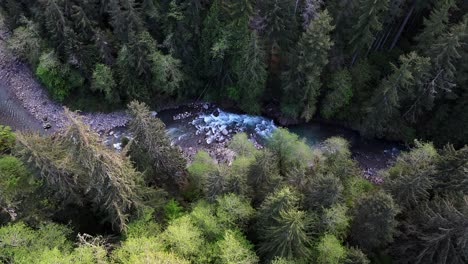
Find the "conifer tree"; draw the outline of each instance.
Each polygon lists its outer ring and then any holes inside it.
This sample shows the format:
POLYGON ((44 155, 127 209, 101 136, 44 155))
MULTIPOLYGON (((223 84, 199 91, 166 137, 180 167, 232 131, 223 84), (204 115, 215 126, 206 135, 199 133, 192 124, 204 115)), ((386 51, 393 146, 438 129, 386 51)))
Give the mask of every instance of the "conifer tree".
POLYGON ((393 241, 393 237, 396 230, 397 221, 395 220, 398 210, 391 196, 381 191, 362 197, 356 204, 353 215, 353 220, 351 225, 350 236, 353 243, 358 246, 366 252, 371 252, 376 249, 384 247, 393 241))
POLYGON ((272 152, 266 149, 257 153, 255 156, 255 160, 252 163, 249 168, 247 182, 250 188, 251 192, 251 196, 255 202, 261 202, 264 200, 268 193, 275 189, 280 183, 281 179, 278 161, 276 157, 272 152))
POLYGON ((420 208, 407 219, 402 224, 405 231, 401 236, 394 248, 393 254, 400 263, 465 263, 468 259, 468 253, 466 246, 468 239, 466 235, 468 226, 468 202, 466 198, 461 201, 437 200, 426 204, 420 205, 420 208))
POLYGON ((418 47, 421 52, 427 52, 438 39, 447 31, 449 19, 449 11, 457 6, 456 5, 455 0, 441 0, 439 1, 435 1, 435 5, 432 10, 428 18, 424 18, 423 24, 424 28, 422 32, 414 38, 418 41, 418 47))
POLYGON ((330 83, 328 86, 329 90, 322 104, 321 113, 325 118, 330 118, 336 115, 339 111, 344 109, 349 103, 353 95, 352 86, 351 81, 352 81, 350 73, 346 68, 335 73, 331 77, 330 83))
POLYGON ((241 43, 239 59, 235 61, 234 67, 238 79, 237 84, 239 96, 238 97, 239 106, 245 111, 251 113, 260 113, 261 107, 261 102, 260 100, 266 85, 267 77, 266 53, 262 43, 256 31, 248 32, 247 25, 244 25, 246 31, 245 34, 247 35, 241 43))
POLYGON ((320 93, 321 83, 320 76, 323 69, 328 64, 328 53, 333 43, 330 37, 330 33, 333 29, 332 22, 327 10, 318 14, 316 18, 311 21, 306 31, 302 36, 297 47, 289 70, 285 75, 283 81, 284 85, 283 90, 284 93, 282 106, 283 112, 294 118, 300 117, 308 121, 314 116, 317 108, 317 99, 320 93))
POLYGON ((311 181, 304 192, 305 196, 304 205, 307 209, 319 211, 320 210, 329 208, 339 201, 342 195, 343 187, 340 179, 333 175, 316 175, 311 181))
POLYGON ((352 37, 349 43, 351 47, 351 51, 353 54, 353 64, 358 54, 366 52, 371 46, 375 38, 375 34, 382 29, 382 15, 386 12, 388 8, 388 4, 389 0, 360 0, 359 2, 357 14, 357 22, 354 23, 352 37))
POLYGON ((431 61, 433 66, 431 82, 432 89, 441 97, 441 94, 445 94, 454 95, 452 90, 456 85, 456 73, 457 71, 455 66, 461 57, 460 53, 463 47, 468 44, 463 42, 467 35, 467 26, 468 20, 465 20, 460 23, 451 27, 448 32, 441 35, 432 45, 428 53, 431 58, 431 61))
POLYGON ((304 211, 298 210, 298 206, 299 198, 295 190, 288 187, 283 187, 268 196, 262 204, 257 212, 257 217, 255 226, 260 240, 259 251, 266 259, 271 260, 277 257, 282 257, 287 259, 304 258, 310 256, 310 238, 308 232, 311 223, 309 218, 304 211))
MULTIPOLYGON (((368 117, 366 121, 367 123, 366 127, 378 134, 387 129, 390 129, 386 124, 397 116, 404 101, 415 97, 418 92, 418 88, 423 87, 427 78, 430 64, 428 58, 420 57, 414 52, 409 54, 400 56, 400 66, 396 66, 392 64, 393 72, 388 77, 384 79, 379 87, 375 92, 371 100, 368 117)), ((416 100, 422 99, 417 97, 416 96, 416 100)), ((431 96, 432 94, 427 95, 431 96)))
POLYGON ((171 145, 170 141, 166 135, 165 126, 158 118, 152 117, 149 107, 142 103, 134 101, 128 105, 129 113, 134 117, 130 122, 129 127, 134 137, 134 141, 131 146, 131 154, 133 158, 140 170, 145 171, 148 182, 157 185, 177 185, 181 186, 186 183, 185 160, 182 156, 180 150, 176 147, 171 145))
POLYGON ((105 215, 104 221, 111 223, 116 230, 124 231, 129 214, 139 206, 138 192, 143 190, 143 186, 138 186, 141 182, 141 174, 135 171, 129 158, 106 147, 99 142, 98 135, 93 132, 89 132, 90 128, 72 113, 65 111, 70 124, 61 135, 44 137, 37 135, 18 134, 18 139, 21 157, 32 167, 37 169, 40 175, 52 189, 56 191, 63 202, 81 205, 88 202, 94 206, 98 212, 105 215))
POLYGON ((300 211, 295 208, 286 208, 285 210, 281 210, 276 218, 274 223, 270 226, 266 226, 265 230, 261 238, 262 240, 259 246, 259 252, 263 254, 267 259, 271 259, 275 257, 283 257, 287 259, 304 258, 304 259, 310 256, 311 252, 310 247, 310 238, 307 232, 310 224, 306 214, 304 211, 300 211))

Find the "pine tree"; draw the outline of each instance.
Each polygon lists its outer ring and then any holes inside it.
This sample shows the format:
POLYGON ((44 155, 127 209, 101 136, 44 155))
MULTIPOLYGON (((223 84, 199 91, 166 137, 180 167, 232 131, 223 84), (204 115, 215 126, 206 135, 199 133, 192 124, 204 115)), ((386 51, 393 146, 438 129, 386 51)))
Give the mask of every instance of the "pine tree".
POLYGON ((61 135, 43 137, 38 135, 19 134, 18 139, 21 157, 37 170, 48 186, 57 192, 65 204, 70 203, 80 205, 90 202, 98 212, 105 215, 104 221, 111 223, 116 230, 124 231, 129 214, 139 206, 138 193, 144 189, 140 184, 141 174, 135 171, 129 158, 125 157, 125 153, 121 154, 107 148, 99 142, 99 136, 93 132, 89 132, 90 128, 81 122, 80 118, 67 111, 66 115, 70 124, 61 135))
POLYGON ((429 51, 429 55, 433 66, 431 82, 432 89, 441 97, 441 94, 445 93, 454 96, 452 91, 456 84, 456 73, 457 71, 455 65, 461 57, 460 52, 467 43, 463 43, 463 39, 467 36, 467 25, 468 21, 465 20, 459 24, 452 26, 448 32, 441 35, 431 47, 429 51))
POLYGON ((279 50, 281 54, 286 54, 289 49, 297 38, 298 36, 297 26, 298 22, 295 13, 296 1, 292 0, 276 0, 274 1, 259 1, 258 6, 260 10, 260 15, 263 22, 262 31, 266 40, 268 40, 268 45, 269 49, 275 49, 279 50))
POLYGON ((118 96, 115 90, 116 84, 111 69, 107 65, 101 64, 96 64, 95 68, 93 72, 93 77, 91 86, 91 90, 100 92, 104 93, 106 101, 110 103, 114 103, 119 101, 118 96))
POLYGON ((466 146, 457 150, 451 145, 446 145, 441 153, 440 158, 436 163, 436 171, 433 175, 435 183, 434 188, 435 192, 442 196, 455 192, 459 192, 468 195, 468 185, 466 178, 468 175, 468 147, 466 146))
POLYGON ((170 185, 181 186, 186 183, 185 160, 182 156, 180 150, 176 147, 171 145, 170 141, 166 135, 165 126, 158 118, 152 117, 149 107, 142 103, 134 101, 128 105, 129 113, 134 117, 130 122, 129 127, 134 137, 134 141, 131 145, 131 154, 138 167, 141 171, 145 171, 148 182, 155 185, 170 185))
POLYGON ((311 253, 310 246, 310 238, 307 232, 310 224, 306 214, 304 211, 300 211, 295 208, 286 208, 283 210, 279 211, 279 215, 275 217, 275 222, 271 225, 266 225, 261 237, 261 242, 259 246, 259 252, 264 255, 266 259, 272 259, 275 257, 283 257, 287 259, 301 258, 305 258, 309 257, 311 253))
POLYGON ((351 81, 352 81, 350 73, 347 69, 343 69, 333 74, 331 78, 330 83, 328 87, 329 90, 322 104, 321 110, 321 114, 326 118, 331 118, 336 115, 338 111, 342 110, 349 104, 353 94, 351 81))
POLYGON ((109 5, 109 10, 111 17, 111 24, 115 33, 119 39, 123 42, 127 42, 132 39, 134 33, 136 36, 140 31, 143 24, 141 20, 140 9, 137 3, 133 0, 110 0, 109 5))
POLYGON ((384 185, 385 189, 391 194, 397 204, 404 208, 416 208, 419 204, 428 200, 434 184, 434 179, 432 178, 435 172, 435 161, 439 158, 436 150, 432 144, 425 144, 415 141, 416 146, 409 152, 400 154, 392 167, 387 170, 385 174, 386 178, 384 185))
POLYGON ((382 30, 382 16, 388 9, 388 4, 389 0, 360 0, 357 13, 357 22, 354 23, 352 37, 349 43, 351 47, 351 51, 353 54, 353 64, 359 52, 360 53, 366 52, 370 48, 375 39, 375 35, 378 31, 382 30))
POLYGON ((339 178, 335 176, 331 175, 316 175, 311 181, 306 188, 304 192, 305 197, 304 201, 304 205, 306 209, 318 211, 329 208, 335 204, 340 201, 343 190, 343 186, 339 178))
MULTIPOLYGON (((428 73, 430 64, 428 58, 418 56, 414 51, 409 54, 400 56, 400 66, 396 66, 392 64, 393 72, 388 77, 384 79, 379 87, 375 92, 371 100, 371 105, 368 111, 368 117, 366 121, 366 127, 378 134, 390 128, 386 124, 399 114, 400 108, 404 101, 416 97, 417 101, 428 99, 417 97, 417 92, 419 88, 424 86, 428 73)), ((430 92, 427 96, 433 96, 430 92)))
POLYGON ((414 38, 418 41, 418 46, 419 50, 425 54, 440 37, 447 31, 449 19, 449 13, 450 9, 454 9, 456 6, 455 0, 441 0, 435 2, 435 6, 431 11, 429 18, 424 18, 423 25, 424 23, 424 28, 422 32, 414 38))
POLYGON ((353 220, 351 225, 350 236, 353 244, 357 245, 366 252, 371 252, 376 249, 383 248, 391 242, 393 241, 393 237, 396 230, 397 221, 395 220, 398 210, 391 196, 381 191, 362 197, 356 204, 353 215, 353 220))
POLYGON ((284 112, 294 118, 300 117, 308 121, 312 118, 316 111, 317 98, 320 94, 321 82, 320 78, 321 73, 328 62, 328 53, 333 43, 330 38, 330 33, 334 28, 331 24, 331 18, 326 10, 318 14, 316 18, 311 21, 306 31, 302 36, 299 42, 289 70, 285 75, 283 81, 284 85, 283 90, 284 93, 282 107, 284 112))
POLYGON ((247 182, 251 190, 251 196, 255 202, 259 203, 263 201, 267 195, 279 185, 281 181, 278 162, 277 158, 270 151, 266 149, 257 153, 255 156, 255 159, 249 168, 247 182))
POLYGON ((465 263, 468 259, 468 252, 466 246, 468 242, 468 238, 466 235, 468 227, 468 202, 466 198, 461 201, 439 200, 434 201, 427 204, 420 205, 420 209, 413 213, 410 218, 402 222, 404 232, 402 234, 394 248, 393 254, 400 263, 465 263))
POLYGON ((249 113, 260 113, 261 107, 261 102, 260 100, 266 85, 267 77, 266 53, 257 32, 253 31, 248 33, 247 25, 243 25, 246 31, 245 34, 247 35, 241 43, 239 59, 235 61, 233 66, 237 76, 236 76, 238 80, 236 85, 239 93, 238 100, 241 109, 249 113))
POLYGON ((52 37, 52 39, 57 47, 60 47, 64 45, 67 25, 67 21, 64 15, 62 8, 59 4, 58 0, 45 0, 44 3, 44 16, 46 20, 45 22, 47 30, 52 37))

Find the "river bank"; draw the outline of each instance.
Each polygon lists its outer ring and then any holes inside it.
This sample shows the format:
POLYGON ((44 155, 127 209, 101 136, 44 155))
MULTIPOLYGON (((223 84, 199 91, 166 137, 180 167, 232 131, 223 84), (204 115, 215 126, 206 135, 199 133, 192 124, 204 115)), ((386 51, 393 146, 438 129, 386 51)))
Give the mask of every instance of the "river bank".
MULTIPOLYGON (((53 131, 64 127, 67 121, 64 114, 64 107, 60 104, 51 100, 48 96, 46 91, 35 77, 33 73, 27 64, 23 62, 8 50, 6 40, 10 33, 3 28, 5 27, 0 27, 0 88, 3 94, 0 100, 6 101, 11 100, 14 95, 16 103, 20 103, 24 110, 19 107, 11 106, 10 111, 2 110, 2 115, 8 116, 15 115, 22 116, 27 124, 32 124, 31 116, 45 129, 53 131)), ((83 116, 83 120, 91 126, 95 131, 100 132, 108 131, 116 127, 124 126, 129 121, 129 116, 123 111, 109 113, 79 113, 83 116)), ((12 122, 11 127, 21 127, 21 125, 12 122)))
MULTIPOLYGON (((235 112, 224 111, 213 104, 204 102, 192 102, 181 106, 173 104, 162 107, 157 110, 165 109, 156 114, 166 124, 169 137, 173 143, 180 147, 189 161, 198 150, 204 149, 219 162, 231 162, 234 155, 226 146, 234 134, 245 131, 258 149, 262 147, 262 142, 276 127, 273 117, 254 116, 235 112)), ((5 40, 8 36, 8 32, 0 31, 0 107, 1 113, 0 122, 9 125, 18 130, 51 131, 56 131, 66 126, 67 121, 64 112, 64 107, 59 103, 52 101, 48 96, 47 92, 37 80, 28 66, 12 54, 7 48, 5 40)), ((298 124, 287 126, 305 140, 310 146, 317 147, 320 142, 331 136, 341 136, 350 141, 354 158, 359 162, 367 178, 375 182, 380 181, 373 179, 377 170, 384 168, 392 161, 399 149, 396 144, 377 140, 369 140, 362 137, 355 131, 343 127, 312 122, 307 124, 298 124)), ((93 112, 94 113, 79 112, 83 119, 91 128, 102 136, 105 143, 117 149, 121 147, 120 143, 123 136, 129 136, 124 128, 130 117, 123 111, 109 113, 93 112)))

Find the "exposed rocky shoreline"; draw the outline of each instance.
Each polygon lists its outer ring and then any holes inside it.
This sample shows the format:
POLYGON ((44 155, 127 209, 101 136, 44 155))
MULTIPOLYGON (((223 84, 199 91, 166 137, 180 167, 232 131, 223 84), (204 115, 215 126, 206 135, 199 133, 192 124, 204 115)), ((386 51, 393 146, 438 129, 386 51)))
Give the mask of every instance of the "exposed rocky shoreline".
MULTIPOLYGON (((51 100, 46 91, 35 77, 33 73, 26 63, 23 62, 8 50, 6 40, 10 33, 2 26, 0 20, 0 80, 3 84, 2 89, 8 89, 9 93, 15 95, 25 109, 42 125, 44 129, 56 130, 64 127, 67 121, 64 113, 64 109, 62 105, 51 100)), ((108 131, 117 127, 125 126, 130 117, 123 111, 110 113, 79 113, 83 116, 83 120, 91 126, 95 131, 100 132, 108 131)))

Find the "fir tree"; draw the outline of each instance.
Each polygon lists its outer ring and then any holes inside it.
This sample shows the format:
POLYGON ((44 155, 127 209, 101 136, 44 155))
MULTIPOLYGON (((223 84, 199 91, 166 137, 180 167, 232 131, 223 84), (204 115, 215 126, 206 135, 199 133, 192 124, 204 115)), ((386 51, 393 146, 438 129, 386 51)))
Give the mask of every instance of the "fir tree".
POLYGON ((435 5, 430 14, 428 18, 424 18, 423 24, 424 28, 420 34, 415 37, 418 42, 418 47, 421 52, 427 52, 433 45, 447 30, 449 19, 449 11, 457 6, 454 0, 442 0, 440 1, 436 1, 435 5))
POLYGON ((186 183, 185 160, 182 156, 179 149, 171 145, 170 141, 167 137, 164 124, 158 119, 152 116, 148 108, 145 104, 134 101, 128 105, 129 113, 134 117, 130 122, 129 127, 134 137, 134 141, 131 145, 131 151, 132 157, 141 171, 145 171, 148 183, 157 185, 170 185, 181 186, 186 183))
POLYGON ((330 83, 328 87, 329 90, 322 104, 321 113, 325 118, 330 118, 336 115, 338 111, 342 110, 349 104, 353 94, 351 80, 351 75, 347 69, 343 69, 333 74, 331 78, 330 83))
POLYGON ((311 21, 306 31, 302 36, 299 42, 289 70, 285 75, 283 81, 284 83, 283 112, 294 118, 300 117, 308 121, 314 116, 316 109, 317 99, 320 93, 321 83, 320 76, 323 69, 328 64, 328 53, 333 43, 330 37, 330 33, 334 28, 331 24, 331 18, 326 10, 318 14, 316 18, 311 21))
POLYGON ((353 54, 353 64, 358 54, 366 52, 371 46, 375 39, 375 35, 378 31, 382 30, 382 16, 388 9, 388 0, 360 0, 358 8, 357 17, 357 22, 354 23, 352 37, 349 43, 351 47, 351 51, 353 54))
MULTIPOLYGON (((401 65, 398 67, 392 64, 393 71, 394 72, 384 79, 372 98, 368 116, 366 127, 378 134, 390 128, 385 125, 391 120, 399 114, 403 102, 414 97, 417 92, 419 87, 423 87, 427 78, 429 67, 429 59, 419 56, 414 52, 407 55, 402 55, 400 58, 401 65)), ((416 100, 422 99, 426 98, 417 98, 416 100)))
POLYGON ((398 210, 391 196, 381 191, 364 197, 362 197, 356 204, 353 215, 353 220, 351 226, 350 236, 353 243, 361 248, 366 252, 371 252, 376 249, 383 248, 391 242, 393 241, 393 237, 396 230, 397 221, 395 220, 398 210))

